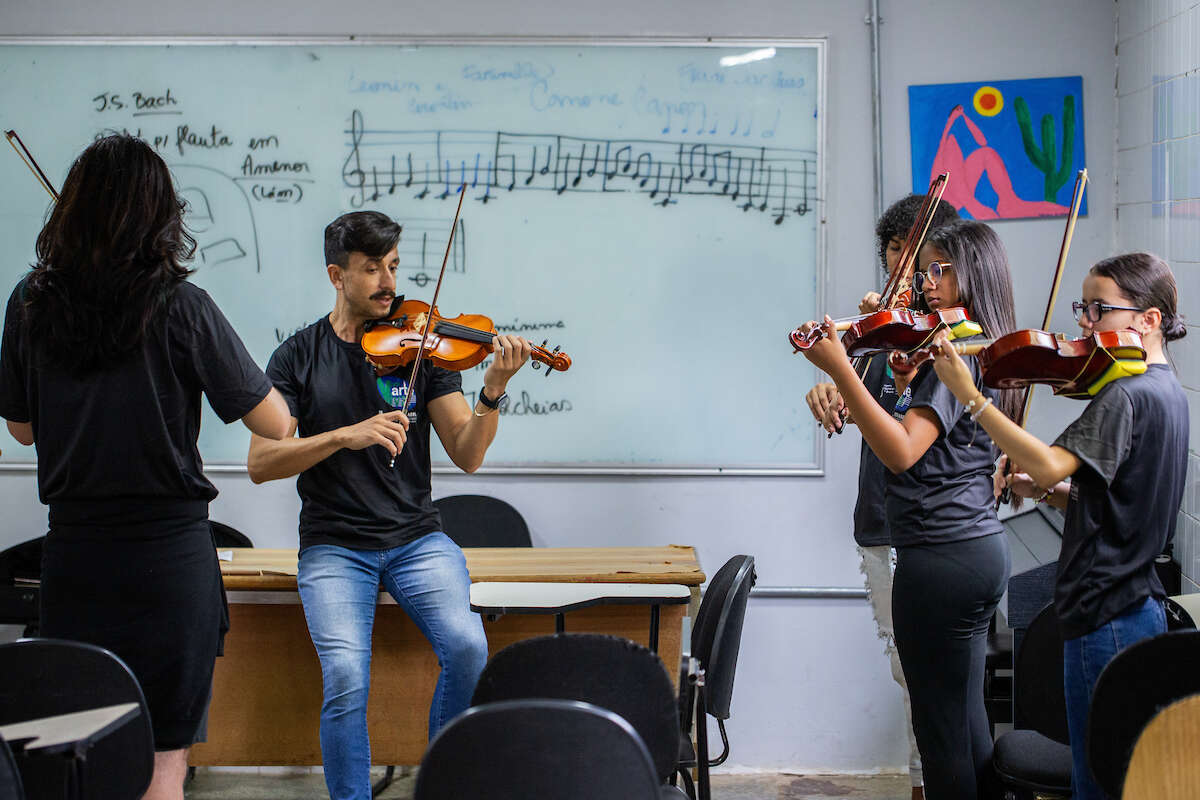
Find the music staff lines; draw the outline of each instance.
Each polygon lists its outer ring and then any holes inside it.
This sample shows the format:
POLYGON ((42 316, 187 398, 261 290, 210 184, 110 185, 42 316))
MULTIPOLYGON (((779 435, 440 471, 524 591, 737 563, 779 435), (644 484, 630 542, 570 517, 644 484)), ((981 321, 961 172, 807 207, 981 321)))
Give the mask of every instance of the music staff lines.
MULTIPOLYGON (((450 229, 450 222, 444 219, 404 218, 402 222, 403 231, 397 246, 397 255, 399 259, 399 269, 415 272, 408 279, 421 288, 436 277, 450 229)), ((466 234, 464 221, 460 218, 446 268, 449 272, 466 273, 466 234)))
POLYGON ((759 211, 779 226, 786 218, 811 213, 816 196, 816 155, 814 151, 761 146, 633 139, 608 139, 559 135, 461 130, 378 130, 365 128, 361 112, 354 111, 346 134, 349 152, 343 166, 343 184, 352 191, 351 204, 358 207, 404 191, 419 199, 447 199, 464 183, 475 200, 485 204, 517 190, 562 193, 639 193, 663 208, 694 198, 707 197, 723 199, 742 212, 759 211))

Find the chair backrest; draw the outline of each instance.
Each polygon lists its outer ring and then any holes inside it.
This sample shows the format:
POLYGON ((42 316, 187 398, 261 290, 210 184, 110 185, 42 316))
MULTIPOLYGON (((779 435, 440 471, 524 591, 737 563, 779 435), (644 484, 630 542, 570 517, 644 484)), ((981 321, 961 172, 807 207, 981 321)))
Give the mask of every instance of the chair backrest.
POLYGON ((1063 673, 1063 643, 1053 605, 1047 605, 1033 620, 1023 638, 1014 663, 1014 726, 1019 729, 1030 729, 1063 744, 1069 743, 1063 673))
POLYGON ((712 578, 704 592, 699 610, 693 623, 691 638, 691 655, 698 660, 705 673, 705 688, 708 713, 719 719, 729 719, 734 678, 748 597, 756 578, 753 556, 738 555, 729 559, 712 578))
POLYGON ((45 535, 12 546, 0 552, 0 624, 19 624, 25 626, 24 634, 28 636, 36 634, 40 620, 39 587, 28 583, 17 586, 16 579, 40 580, 45 535))
POLYGON ((1179 630, 1189 630, 1197 627, 1190 613, 1181 604, 1169 597, 1163 599, 1164 611, 1166 618, 1168 631, 1179 630))
POLYGON ((502 701, 539 698, 583 701, 613 712, 629 722, 637 732, 649 752, 659 780, 664 782, 673 772, 678 757, 680 735, 675 690, 662 661, 649 649, 624 638, 598 634, 557 634, 519 641, 498 652, 486 665, 477 683, 471 705, 476 706, 502 701))
POLYGON ((456 717, 438 733, 424 756, 417 778, 414 800, 444 800, 448 798, 487 798, 491 800, 611 800, 653 800, 659 797, 659 784, 645 746, 629 723, 615 713, 584 702, 561 700, 538 699, 499 702, 472 708, 456 717))
POLYGON ((1123 785, 1122 800, 1193 800, 1200 796, 1200 760, 1196 756, 1196 744, 1200 739, 1200 695, 1194 695, 1169 705, 1155 716, 1138 737, 1123 785))
POLYGON ((1179 699, 1200 692, 1200 630, 1180 630, 1142 640, 1120 651, 1102 670, 1092 694, 1088 723, 1087 747, 1090 766, 1098 785, 1111 796, 1119 796, 1126 769, 1137 737, 1159 710, 1179 699))
POLYGON ((39 579, 41 574, 42 554, 46 537, 44 535, 9 547, 0 552, 0 583, 9 584, 16 578, 39 579))
POLYGON ((531 547, 532 543, 528 526, 519 512, 511 505, 501 499, 482 495, 454 495, 434 500, 442 520, 443 532, 461 547, 531 547))
POLYGON ((226 524, 210 520, 210 525, 215 546, 219 548, 250 548, 254 547, 252 540, 242 532, 226 524))
POLYGON ((11 750, 4 740, 0 738, 0 798, 11 798, 11 800, 23 800, 25 796, 19 772, 11 750))
MULTIPOLYGON (((85 643, 52 639, 29 639, 0 645, 0 725, 136 701, 142 713, 98 741, 87 754, 86 795, 91 800, 122 800, 140 797, 148 787, 153 770, 154 744, 149 712, 139 684, 127 665, 110 651, 85 643)), ((17 753, 16 758, 28 797, 62 797, 68 768, 57 759, 17 753)))

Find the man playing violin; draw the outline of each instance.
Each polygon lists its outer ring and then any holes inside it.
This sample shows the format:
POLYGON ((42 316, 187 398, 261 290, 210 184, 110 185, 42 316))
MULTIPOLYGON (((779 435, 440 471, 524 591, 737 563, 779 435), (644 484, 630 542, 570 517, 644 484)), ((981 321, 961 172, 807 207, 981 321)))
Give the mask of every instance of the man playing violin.
POLYGON ((499 335, 493 341, 494 354, 473 409, 464 399, 460 374, 423 362, 409 393, 407 368, 382 376, 366 361, 360 343, 367 321, 387 315, 395 295, 400 226, 381 212, 363 211, 338 216, 325 230, 326 273, 337 294, 333 311, 289 338, 272 355, 266 373, 287 401, 292 417, 290 434, 280 442, 252 436, 248 461, 250 478, 257 483, 296 475, 301 501, 298 585, 309 629, 322 667, 324 698, 319 725, 326 783, 332 800, 370 800, 369 747, 366 716, 373 621, 379 587, 383 586, 430 640, 442 668, 429 713, 429 737, 467 706, 488 655, 481 618, 469 610, 469 576, 461 549, 442 532, 441 519, 431 500, 430 424, 453 462, 465 472, 475 472, 495 436, 506 386, 529 358, 532 345, 522 337, 499 335), (416 411, 414 423, 400 407, 416 411))

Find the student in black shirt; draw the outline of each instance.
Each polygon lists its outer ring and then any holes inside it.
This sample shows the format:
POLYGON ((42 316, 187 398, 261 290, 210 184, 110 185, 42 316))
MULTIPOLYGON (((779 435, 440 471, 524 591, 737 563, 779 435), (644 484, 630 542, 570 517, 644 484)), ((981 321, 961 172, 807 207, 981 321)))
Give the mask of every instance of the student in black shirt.
POLYGON ((240 419, 257 435, 279 438, 287 432, 287 408, 209 296, 185 280, 189 272, 179 262, 190 257, 195 244, 183 228, 182 209, 166 165, 146 143, 129 136, 109 136, 90 145, 71 167, 59 200, 37 240, 37 263, 8 299, 0 356, 0 411, 15 439, 37 449, 39 496, 50 508, 41 585, 41 634, 84 641, 111 649, 131 667, 149 704, 156 751, 153 779, 145 798, 181 798, 188 750, 205 709, 222 630, 222 599, 219 569, 208 523, 208 504, 218 493, 204 475, 197 447, 202 393, 225 423, 240 419))
MULTIPOLYGON (((805 353, 810 360, 832 377, 865 441, 887 469, 884 504, 892 545, 898 554, 892 597, 896 642, 910 694, 914 729, 921 753, 926 796, 932 800, 971 800, 989 784, 992 743, 982 694, 987 627, 1007 582, 1010 563, 1006 540, 993 508, 992 477, 994 453, 989 437, 925 364, 910 380, 911 402, 906 410, 887 413, 855 373, 829 319, 825 318, 826 337, 805 353)), ((999 335, 1015 328, 1010 275, 1003 247, 995 233, 984 223, 961 220, 931 232, 920 252, 917 285, 931 311, 962 305, 989 335, 999 335)), ((1018 399, 1009 391, 994 396, 1015 417, 1018 399)), ((979 369, 970 359, 974 384, 979 384, 979 369)))
POLYGON ((387 315, 395 295, 401 227, 379 211, 345 213, 325 229, 327 275, 337 293, 333 311, 285 341, 272 356, 266 372, 285 398, 292 414, 290 435, 278 443, 252 436, 249 457, 250 477, 257 482, 296 475, 301 501, 298 585, 311 637, 322 665, 324 700, 319 723, 325 779, 332 800, 371 800, 370 755, 366 716, 373 620, 381 584, 429 638, 442 669, 429 713, 429 737, 467 706, 488 655, 481 618, 469 610, 469 577, 462 550, 442 532, 441 520, 431 500, 430 429, 432 425, 451 460, 466 473, 476 471, 497 431, 499 406, 509 380, 528 359, 532 345, 521 337, 502 335, 493 339, 494 355, 472 410, 461 392, 461 376, 423 361, 408 407, 416 410, 415 424, 398 408, 407 394, 409 368, 378 376, 360 346, 366 321, 387 315))
MULTIPOLYGON (((1083 333, 1132 329, 1141 334, 1148 369, 1142 374, 1121 378, 1101 387, 1080 417, 1049 447, 996 412, 984 407, 978 419, 994 440, 1023 471, 1010 479, 1017 494, 1039 497, 1067 510, 1054 601, 1064 639, 1064 677, 1073 760, 1072 795, 1085 800, 1103 797, 1086 764, 1085 736, 1090 694, 1103 667, 1122 648, 1166 630, 1162 599, 1166 594, 1154 570, 1154 559, 1172 540, 1185 483, 1189 430, 1188 405, 1183 391, 1166 358, 1166 342, 1184 337, 1187 329, 1177 311, 1177 290, 1171 271, 1163 260, 1143 252, 1107 258, 1093 266, 1082 284, 1083 300, 1073 304, 1083 333)), ((962 403, 985 403, 953 348, 942 347, 935 359, 937 375, 962 403)))
MULTIPOLYGON (((893 677, 902 690, 910 749, 909 771, 913 800, 921 800, 923 783, 920 753, 912 729, 910 700, 898 654, 895 647, 892 614, 892 580, 893 558, 884 506, 885 468, 864 440, 861 447, 857 500, 853 515, 853 534, 860 557, 860 565, 879 636, 884 641, 893 677)), ((891 205, 878 220, 875 230, 878 257, 885 275, 890 274, 899 261, 907 236, 924 201, 924 195, 910 194, 891 205)), ((891 367, 882 353, 872 359, 864 376, 864 383, 887 413, 892 413, 899 402, 901 415, 911 399, 911 392, 897 393, 891 367)), ((841 413, 844 405, 833 383, 823 382, 815 385, 805 398, 814 416, 827 431, 841 431, 844 420, 841 413)), ((948 203, 940 200, 932 218, 931 227, 937 228, 958 218, 957 211, 948 203)), ((861 300, 859 309, 863 314, 878 311, 882 297, 872 290, 861 300)))

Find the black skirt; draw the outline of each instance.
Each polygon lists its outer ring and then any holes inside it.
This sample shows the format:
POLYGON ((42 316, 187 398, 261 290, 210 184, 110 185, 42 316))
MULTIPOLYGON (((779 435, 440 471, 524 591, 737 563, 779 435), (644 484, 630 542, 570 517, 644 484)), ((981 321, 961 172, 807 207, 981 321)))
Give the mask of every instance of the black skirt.
POLYGON ((207 502, 147 502, 141 501, 57 504, 51 507, 50 528, 44 551, 41 596, 41 635, 83 641, 109 649, 124 660, 140 683, 149 707, 157 751, 180 749, 192 744, 204 712, 211 686, 214 664, 226 624, 220 574, 207 516, 207 502))

